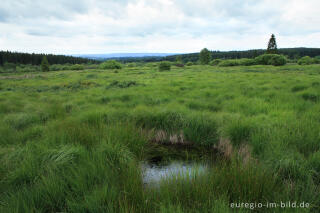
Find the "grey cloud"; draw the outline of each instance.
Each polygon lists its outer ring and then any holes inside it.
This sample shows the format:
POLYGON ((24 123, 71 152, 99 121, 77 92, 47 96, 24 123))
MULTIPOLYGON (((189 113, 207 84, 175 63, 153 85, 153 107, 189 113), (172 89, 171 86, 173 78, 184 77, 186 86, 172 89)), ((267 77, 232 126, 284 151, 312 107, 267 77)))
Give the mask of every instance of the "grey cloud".
MULTIPOLYGON (((290 10, 290 2, 298 0, 228 0, 140 0, 93 0, 3 0, 0 5, 0 29, 8 35, 6 39, 0 42, 13 44, 16 42, 10 42, 10 35, 15 33, 31 37, 36 44, 38 38, 54 41, 71 40, 76 43, 80 36, 82 43, 86 41, 90 42, 97 38, 102 39, 98 41, 101 46, 123 47, 128 46, 143 45, 146 37, 149 41, 160 37, 169 42, 175 40, 192 39, 200 41, 209 37, 223 38, 228 37, 236 40, 250 35, 253 39, 265 34, 275 33, 283 36, 298 35, 307 35, 311 33, 319 33, 319 20, 314 20, 312 25, 302 21, 297 23, 286 16, 286 12, 290 10)), ((305 14, 298 13, 304 18, 305 14)))
POLYGON ((0 6, 1 13, 3 13, 7 15, 6 21, 23 23, 25 20, 32 19, 46 19, 50 18, 63 20, 72 18, 71 17, 75 14, 83 13, 87 12, 87 8, 88 4, 85 0, 70 0, 66 1, 60 0, 51 1, 39 0, 18 0, 14 1, 5 0, 0 6))

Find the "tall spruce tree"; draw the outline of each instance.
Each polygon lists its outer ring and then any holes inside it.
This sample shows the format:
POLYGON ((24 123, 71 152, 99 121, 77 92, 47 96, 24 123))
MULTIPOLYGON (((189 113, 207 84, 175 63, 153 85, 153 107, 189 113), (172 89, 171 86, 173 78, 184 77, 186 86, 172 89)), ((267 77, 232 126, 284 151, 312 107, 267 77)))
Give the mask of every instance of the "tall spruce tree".
POLYGON ((201 64, 205 65, 209 63, 211 58, 211 54, 209 50, 206 48, 205 48, 201 50, 199 58, 201 64))
POLYGON ((268 44, 267 53, 268 54, 277 54, 278 50, 277 49, 276 39, 274 34, 272 34, 268 44))
POLYGON ((44 72, 48 72, 49 70, 49 64, 46 56, 43 56, 41 64, 41 70, 44 72))

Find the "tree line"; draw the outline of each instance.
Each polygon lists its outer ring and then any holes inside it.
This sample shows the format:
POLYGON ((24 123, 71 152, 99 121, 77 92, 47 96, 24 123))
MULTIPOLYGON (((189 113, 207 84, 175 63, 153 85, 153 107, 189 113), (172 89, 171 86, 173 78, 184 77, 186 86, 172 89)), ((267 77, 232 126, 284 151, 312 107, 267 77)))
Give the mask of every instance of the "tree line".
POLYGON ((45 54, 39 54, 31 53, 33 54, 27 53, 22 53, 6 51, 0 51, 0 66, 1 66, 5 63, 23 64, 40 65, 45 55, 48 60, 49 64, 68 64, 66 63, 73 64, 94 63, 99 63, 95 60, 77 57, 61 55, 45 54))
MULTIPOLYGON (((258 56, 262 55, 266 53, 266 49, 255 49, 257 50, 237 51, 210 51, 211 55, 211 59, 233 59, 250 58, 254 58, 258 56)), ((277 50, 278 54, 284 55, 291 59, 298 59, 305 56, 315 57, 320 55, 320 48, 283 48, 277 50)), ((196 62, 200 59, 199 58, 200 54, 198 53, 192 53, 188 54, 183 54, 178 56, 181 56, 183 62, 189 62, 187 61, 196 62)), ((166 56, 164 60, 171 61, 176 61, 177 55, 174 55, 170 56, 166 56)))
MULTIPOLYGON (((112 58, 112 60, 117 60, 122 63, 139 62, 143 63, 152 62, 167 61, 176 62, 178 57, 180 61, 181 59, 181 63, 196 62, 200 60, 200 52, 196 53, 190 53, 186 54, 174 55, 164 57, 158 56, 136 57, 132 57, 112 58)), ((211 59, 234 59, 251 58, 255 58, 266 53, 266 49, 254 49, 256 50, 236 51, 209 51, 210 53, 211 59)), ((302 57, 307 56, 313 57, 320 56, 320 48, 280 48, 282 49, 277 49, 277 53, 286 56, 290 59, 298 59, 302 57)), ((271 49, 270 53, 274 53, 271 49)), ((111 61, 111 59, 106 59, 111 61)))

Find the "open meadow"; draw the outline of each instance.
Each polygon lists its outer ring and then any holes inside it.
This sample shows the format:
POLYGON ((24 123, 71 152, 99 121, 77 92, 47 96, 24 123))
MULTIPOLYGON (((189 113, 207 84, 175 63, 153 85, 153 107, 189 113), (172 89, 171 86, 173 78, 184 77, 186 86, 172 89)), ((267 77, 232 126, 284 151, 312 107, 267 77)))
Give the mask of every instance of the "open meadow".
POLYGON ((282 67, 263 65, 224 67, 204 65, 172 67, 170 71, 159 72, 157 63, 149 63, 143 66, 126 67, 115 70, 88 69, 82 70, 0 74, 0 212, 173 212, 320 212, 320 65, 306 65, 288 64, 282 67), (140 163, 159 155, 210 162, 208 170, 191 178, 181 177, 163 180, 156 187, 144 185, 140 163), (309 206, 304 208, 259 208, 251 203, 282 203, 294 201, 309 206), (253 205, 249 208, 231 208, 232 203, 248 203, 253 205))

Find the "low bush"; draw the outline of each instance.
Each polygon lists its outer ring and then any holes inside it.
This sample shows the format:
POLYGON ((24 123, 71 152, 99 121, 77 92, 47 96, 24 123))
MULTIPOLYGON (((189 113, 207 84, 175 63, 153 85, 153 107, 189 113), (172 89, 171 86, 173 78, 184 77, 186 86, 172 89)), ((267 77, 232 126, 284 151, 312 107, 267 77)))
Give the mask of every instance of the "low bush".
POLYGON ((3 66, 4 69, 15 69, 16 68, 16 64, 7 62, 5 62, 3 66))
POLYGON ((122 67, 121 63, 117 62, 119 61, 113 60, 109 60, 105 62, 104 61, 101 65, 100 63, 100 69, 121 69, 122 67))
POLYGON ((229 59, 231 60, 223 60, 217 65, 222 67, 233 66, 239 66, 240 64, 239 60, 233 59, 229 59))
POLYGON ((287 61, 286 57, 281 55, 275 54, 263 54, 265 55, 261 55, 255 58, 256 63, 262 65, 270 65, 279 66, 284 65, 288 62, 287 61))
POLYGON ((178 64, 175 64, 176 67, 184 67, 184 64, 176 63, 178 64))
POLYGON ((85 69, 84 65, 80 64, 70 65, 72 64, 53 64, 55 65, 51 65, 50 68, 51 71, 57 71, 72 70, 83 70, 85 69))
POLYGON ((39 65, 25 64, 21 64, 7 63, 7 62, 2 65, 4 66, 0 66, 0 73, 3 72, 3 73, 18 72, 36 72, 41 70, 39 65))
POLYGON ((35 65, 27 64, 28 65, 24 65, 20 64, 22 65, 17 65, 16 67, 16 71, 19 72, 33 72, 40 71, 40 67, 35 65))
POLYGON ((195 64, 192 62, 188 62, 187 61, 186 66, 191 66, 195 64))
POLYGON ((64 66, 59 64, 54 64, 50 66, 50 70, 53 71, 58 71, 63 70, 64 66))
POLYGON ((210 60, 209 65, 214 66, 218 65, 222 60, 220 59, 215 59, 211 61, 210 60))
POLYGON ((98 69, 99 68, 99 64, 86 64, 85 67, 85 69, 98 69))
POLYGON ((133 62, 129 63, 127 63, 126 66, 129 67, 137 67, 137 63, 133 62))
POLYGON ((148 67, 158 67, 159 65, 159 63, 155 62, 148 62, 150 63, 145 63, 145 66, 148 67))
POLYGON ((171 63, 168 61, 162 61, 161 63, 160 61, 159 67, 159 71, 167 71, 171 69, 171 63))
POLYGON ((73 70, 84 70, 84 66, 80 64, 76 64, 69 67, 71 68, 68 69, 73 70))
POLYGON ((211 64, 212 65, 216 65, 224 67, 231 66, 247 66, 256 65, 257 63, 258 62, 254 59, 242 58, 244 59, 231 59, 225 60, 217 59, 212 61, 211 64))
POLYGON ((240 65, 247 66, 256 65, 257 63, 255 59, 242 58, 244 59, 239 59, 239 61, 240 65))
POLYGON ((301 65, 307 65, 319 63, 319 60, 316 58, 312 58, 309 56, 305 56, 303 57, 298 60, 298 64, 301 65))
POLYGON ((287 63, 286 58, 287 57, 281 56, 275 56, 277 57, 272 57, 270 61, 269 62, 270 65, 279 66, 285 65, 287 63))
POLYGON ((16 64, 12 63, 5 62, 5 64, 4 62, 2 69, 3 67, 3 72, 16 72, 16 64))

